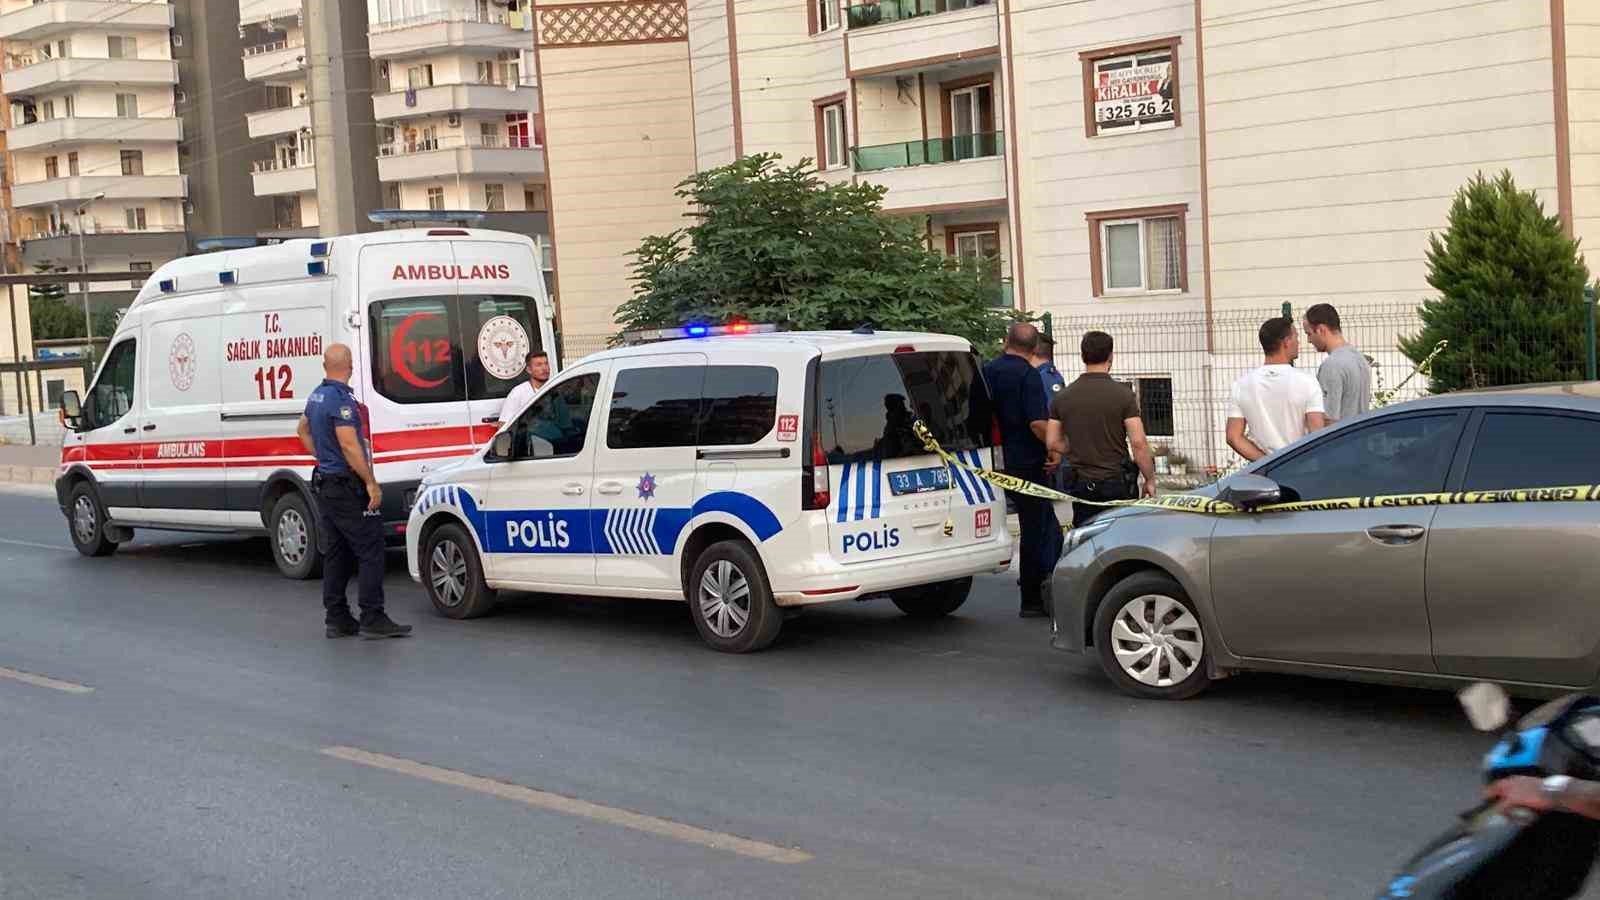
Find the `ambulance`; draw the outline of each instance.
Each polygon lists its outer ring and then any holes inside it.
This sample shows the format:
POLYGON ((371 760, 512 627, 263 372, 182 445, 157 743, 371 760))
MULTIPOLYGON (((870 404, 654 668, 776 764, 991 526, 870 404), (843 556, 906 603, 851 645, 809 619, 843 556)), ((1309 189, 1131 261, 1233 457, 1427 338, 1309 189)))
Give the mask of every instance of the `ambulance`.
POLYGON ((976 467, 993 467, 999 444, 989 394, 972 347, 961 338, 925 333, 757 333, 757 326, 686 326, 677 338, 588 356, 546 385, 523 412, 468 461, 425 476, 406 530, 408 566, 442 616, 460 619, 487 613, 501 590, 687 601, 691 618, 707 645, 727 653, 759 650, 776 639, 785 619, 806 606, 886 597, 913 618, 946 616, 965 603, 976 575, 1006 571, 1013 551, 1001 492, 927 450, 912 429, 920 418, 948 451, 976 467))
POLYGON ((288 578, 313 578, 320 566, 316 501, 309 488, 313 463, 295 434, 307 398, 323 378, 322 355, 330 343, 346 343, 354 350, 353 389, 368 412, 376 476, 383 489, 382 517, 390 539, 399 544, 420 478, 475 451, 496 433, 503 399, 523 377, 529 351, 545 351, 557 365, 552 310, 532 239, 518 234, 463 228, 431 228, 315 239, 195 255, 171 261, 152 274, 119 324, 87 396, 65 395, 61 413, 68 426, 55 489, 74 544, 85 556, 105 556, 140 529, 267 535, 278 568, 288 578))

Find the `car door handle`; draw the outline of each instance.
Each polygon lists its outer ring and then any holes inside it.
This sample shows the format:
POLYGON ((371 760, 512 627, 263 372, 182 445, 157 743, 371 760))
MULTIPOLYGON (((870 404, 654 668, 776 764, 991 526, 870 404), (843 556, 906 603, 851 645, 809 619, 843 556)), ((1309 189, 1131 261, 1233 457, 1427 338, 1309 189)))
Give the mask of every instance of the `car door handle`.
POLYGON ((575 483, 571 483, 563 487, 562 493, 571 496, 580 496, 584 493, 585 489, 583 485, 575 483))
POLYGON ((138 430, 134 427, 127 427, 123 429, 123 434, 133 434, 138 430))
POLYGON ((156 430, 157 426, 153 424, 147 424, 143 426, 143 430, 147 432, 156 430))
POLYGON ((609 482, 602 482, 598 487, 598 493, 605 495, 614 495, 621 494, 625 486, 619 482, 611 481, 609 482))
POLYGON ((1390 545, 1397 545, 1413 543, 1422 538, 1426 532, 1425 527, 1414 525, 1387 525, 1371 527, 1367 531, 1368 536, 1379 543, 1390 545))
POLYGON ((497 424, 501 421, 499 416, 488 416, 481 419, 481 424, 497 424))

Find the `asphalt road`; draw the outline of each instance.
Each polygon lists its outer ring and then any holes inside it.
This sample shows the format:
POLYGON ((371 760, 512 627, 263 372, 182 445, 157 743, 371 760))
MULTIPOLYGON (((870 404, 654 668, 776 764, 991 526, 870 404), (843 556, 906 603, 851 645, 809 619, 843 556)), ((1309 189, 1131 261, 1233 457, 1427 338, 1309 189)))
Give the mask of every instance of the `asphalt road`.
POLYGON ((771 651, 738 658, 705 650, 681 605, 518 596, 487 619, 462 624, 435 617, 394 556, 388 582, 391 615, 418 627, 410 641, 324 640, 318 585, 280 580, 263 541, 144 535, 107 560, 78 557, 51 498, 0 493, 0 668, 93 688, 83 694, 0 676, 0 897, 229 898, 750 897, 1370 897, 1397 863, 1472 800, 1485 738, 1472 732, 1447 694, 1261 676, 1237 678, 1188 704, 1139 703, 1114 691, 1091 663, 1049 650, 1046 622, 1017 620, 1011 582, 989 577, 955 618, 914 623, 883 602, 816 609, 793 621, 771 651), (741 855, 720 834, 763 843, 741 855))

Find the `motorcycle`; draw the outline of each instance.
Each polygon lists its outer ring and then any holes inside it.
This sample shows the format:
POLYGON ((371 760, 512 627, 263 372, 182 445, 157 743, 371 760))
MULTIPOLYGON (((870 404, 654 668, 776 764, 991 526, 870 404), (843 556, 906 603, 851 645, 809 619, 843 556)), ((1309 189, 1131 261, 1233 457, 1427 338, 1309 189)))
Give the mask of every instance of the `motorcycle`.
MULTIPOLYGON (((1476 900, 1492 898, 1538 899, 1576 897, 1582 890, 1600 849, 1600 822, 1565 812, 1540 813, 1518 808, 1502 810, 1493 802, 1486 802, 1462 814, 1454 826, 1424 846, 1378 894, 1378 900, 1476 900)), ((1484 758, 1486 784, 1511 776, 1547 777, 1562 774, 1577 780, 1600 780, 1600 696, 1572 695, 1542 705, 1519 720, 1484 758)), ((1461 700, 1475 726, 1482 731, 1498 730, 1510 719, 1510 700, 1497 685, 1477 684, 1462 692, 1461 700)))

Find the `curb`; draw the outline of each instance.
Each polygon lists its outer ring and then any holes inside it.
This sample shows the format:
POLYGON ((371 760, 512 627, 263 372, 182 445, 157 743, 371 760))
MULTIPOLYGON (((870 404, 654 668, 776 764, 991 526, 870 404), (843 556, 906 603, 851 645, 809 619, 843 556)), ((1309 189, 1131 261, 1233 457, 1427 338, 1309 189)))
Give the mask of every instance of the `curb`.
POLYGON ((57 476, 57 469, 53 467, 44 467, 13 465, 0 465, 0 482, 39 484, 53 484, 57 476))

